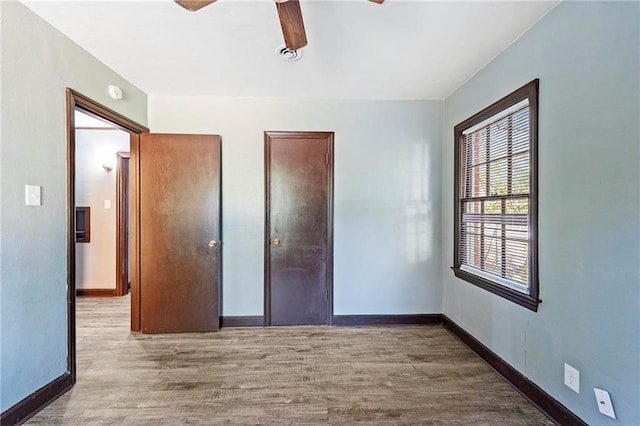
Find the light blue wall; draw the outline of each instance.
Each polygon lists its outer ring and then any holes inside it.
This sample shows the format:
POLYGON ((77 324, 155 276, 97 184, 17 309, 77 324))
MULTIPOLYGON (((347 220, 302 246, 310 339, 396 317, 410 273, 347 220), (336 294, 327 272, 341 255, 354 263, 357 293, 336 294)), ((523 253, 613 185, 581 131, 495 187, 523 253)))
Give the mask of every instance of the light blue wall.
POLYGON ((66 134, 65 87, 71 87, 142 124, 146 123, 146 95, 116 74, 17 2, 1 1, 1 155, 0 159, 1 181, 1 287, 0 318, 1 323, 0 352, 1 375, 0 410, 4 411, 65 372, 67 362, 66 297, 67 291, 66 256, 66 134), (24 184, 42 185, 42 207, 24 207, 24 184), (123 88, 126 97, 117 104, 108 98, 106 89, 109 84, 116 84, 123 88))
MULTIPOLYGON (((150 99, 151 129, 159 131, 218 133, 223 134, 225 263, 224 268, 224 315, 262 314, 262 241, 263 235, 262 130, 336 130, 336 314, 379 313, 445 313, 541 387, 591 424, 606 424, 609 420, 597 413, 592 387, 597 385, 611 391, 621 426, 640 422, 640 270, 640 186, 639 3, 563 3, 446 100, 443 128, 440 102, 254 100, 175 97, 150 99), (453 126, 533 78, 540 78, 540 269, 542 306, 537 314, 454 278, 449 268, 452 262, 453 126), (577 395, 562 385, 563 361, 581 370, 581 393, 577 395)), ((70 86, 145 125, 147 97, 17 3, 0 1, 2 25, 1 218, 1 411, 62 374, 66 366, 66 220, 64 87, 70 86), (23 207, 23 184, 43 184, 43 207, 23 207), (126 98, 118 104, 108 100, 105 87, 113 82, 125 88, 126 98)))
POLYGON ((443 152, 443 312, 538 385, 590 424, 640 425, 640 142, 639 137, 640 105, 640 3, 598 2, 562 2, 528 32, 483 69, 445 101, 443 152), (449 268, 453 261, 453 126, 534 78, 540 78, 539 157, 539 197, 540 310, 535 313, 455 278, 449 268), (593 391, 595 385, 611 392, 618 422, 598 413, 593 391), (565 361, 580 370, 580 395, 563 386, 563 365, 565 361))
POLYGON ((263 131, 268 130, 310 130, 335 131, 334 251, 334 314, 405 314, 441 312, 440 239, 440 162, 442 103, 437 101, 311 100, 152 96, 149 100, 149 122, 153 132, 210 133, 222 135, 223 190, 223 315, 263 315, 264 225, 264 160, 263 131))

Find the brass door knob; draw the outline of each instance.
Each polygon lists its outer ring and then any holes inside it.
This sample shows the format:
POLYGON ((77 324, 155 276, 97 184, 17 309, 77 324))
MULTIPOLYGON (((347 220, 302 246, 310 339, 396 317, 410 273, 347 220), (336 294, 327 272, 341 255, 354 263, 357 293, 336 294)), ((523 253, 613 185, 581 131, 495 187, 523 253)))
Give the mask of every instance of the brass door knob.
POLYGON ((273 244, 275 245, 279 245, 280 244, 280 240, 276 238, 276 239, 273 240, 273 244))
POLYGON ((208 245, 210 248, 214 248, 218 246, 218 242, 214 240, 213 240, 209 242, 208 245))

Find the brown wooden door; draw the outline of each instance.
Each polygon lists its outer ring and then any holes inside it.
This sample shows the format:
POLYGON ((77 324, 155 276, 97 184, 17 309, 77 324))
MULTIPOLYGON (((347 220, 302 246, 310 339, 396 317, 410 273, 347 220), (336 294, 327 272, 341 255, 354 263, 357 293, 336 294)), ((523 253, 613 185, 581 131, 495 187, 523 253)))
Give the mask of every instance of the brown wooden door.
POLYGON ((203 135, 141 134, 139 154, 140 168, 140 317, 141 331, 147 333, 191 332, 216 331, 219 327, 219 304, 218 300, 220 268, 220 136, 203 135))
POLYGON ((333 133, 323 132, 265 132, 266 197, 265 321, 267 325, 307 325, 330 324, 332 312, 332 200, 333 178, 333 133))
POLYGON ((129 219, 130 215, 130 152, 117 152, 116 203, 116 260, 117 264, 116 269, 116 296, 123 296, 128 294, 130 281, 129 267, 130 253, 130 223, 129 219))

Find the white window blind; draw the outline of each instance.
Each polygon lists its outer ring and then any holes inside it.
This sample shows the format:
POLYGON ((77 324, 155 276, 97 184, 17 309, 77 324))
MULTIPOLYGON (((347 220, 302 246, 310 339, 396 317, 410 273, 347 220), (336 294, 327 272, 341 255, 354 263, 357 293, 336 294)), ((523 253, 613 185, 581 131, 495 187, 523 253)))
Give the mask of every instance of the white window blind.
POLYGON ((525 294, 529 292, 529 263, 530 237, 529 233, 530 169, 530 134, 529 101, 525 100, 468 129, 463 132, 462 171, 460 194, 460 268, 478 275, 483 276, 525 294))

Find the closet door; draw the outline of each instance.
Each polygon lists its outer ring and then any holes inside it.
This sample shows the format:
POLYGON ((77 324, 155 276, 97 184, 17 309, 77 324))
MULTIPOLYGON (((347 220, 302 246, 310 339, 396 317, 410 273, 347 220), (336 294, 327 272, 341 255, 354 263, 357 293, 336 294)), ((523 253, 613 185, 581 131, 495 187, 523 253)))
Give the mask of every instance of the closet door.
POLYGON ((330 323, 332 312, 332 205, 333 173, 333 132, 266 132, 265 139, 266 190, 267 196, 266 204, 265 315, 267 325, 314 325, 330 323))

